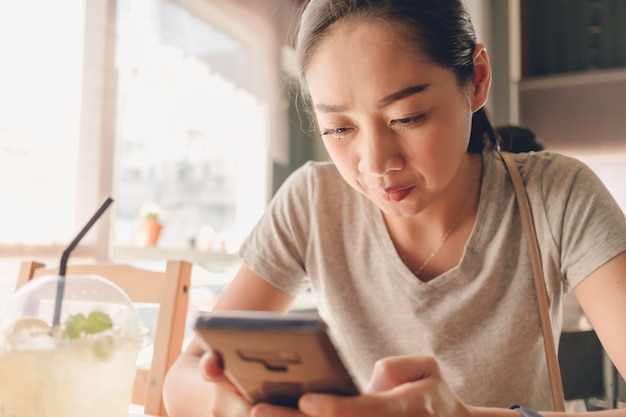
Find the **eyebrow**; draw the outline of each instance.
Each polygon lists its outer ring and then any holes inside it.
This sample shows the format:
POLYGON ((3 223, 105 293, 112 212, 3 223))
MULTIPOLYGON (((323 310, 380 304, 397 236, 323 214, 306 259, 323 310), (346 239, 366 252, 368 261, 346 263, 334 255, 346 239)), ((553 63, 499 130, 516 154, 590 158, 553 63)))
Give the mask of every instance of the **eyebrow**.
POLYGON ((379 107, 384 107, 392 103, 400 100, 415 94, 425 91, 429 86, 428 84, 422 84, 420 85, 412 86, 391 94, 385 97, 379 101, 379 107))
MULTIPOLYGON (((429 84, 420 84, 422 85, 411 86, 398 91, 391 94, 379 100, 378 105, 380 107, 384 107, 389 105, 395 102, 415 94, 425 91, 429 86, 429 84)), ((343 109, 341 106, 319 103, 314 106, 318 111, 326 113, 332 113, 339 112, 343 109)))

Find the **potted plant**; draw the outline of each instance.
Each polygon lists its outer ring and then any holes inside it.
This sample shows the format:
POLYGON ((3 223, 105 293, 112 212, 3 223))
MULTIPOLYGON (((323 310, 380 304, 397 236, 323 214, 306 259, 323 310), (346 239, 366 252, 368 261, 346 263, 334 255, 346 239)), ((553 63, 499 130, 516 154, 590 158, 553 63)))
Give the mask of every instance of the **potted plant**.
POLYGON ((161 211, 159 206, 153 203, 143 205, 140 211, 140 217, 138 225, 138 243, 142 246, 155 246, 158 242, 163 226, 159 219, 161 211))

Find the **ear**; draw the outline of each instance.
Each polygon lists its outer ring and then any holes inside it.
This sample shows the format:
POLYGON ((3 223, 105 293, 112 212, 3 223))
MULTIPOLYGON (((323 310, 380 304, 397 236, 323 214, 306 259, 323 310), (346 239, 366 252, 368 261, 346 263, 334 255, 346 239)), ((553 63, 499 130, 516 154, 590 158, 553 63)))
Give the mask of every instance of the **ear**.
POLYGON ((473 55, 474 74, 473 79, 473 91, 471 101, 472 112, 476 112, 485 105, 488 97, 491 80, 491 70, 488 55, 484 45, 480 43, 476 45, 473 55))

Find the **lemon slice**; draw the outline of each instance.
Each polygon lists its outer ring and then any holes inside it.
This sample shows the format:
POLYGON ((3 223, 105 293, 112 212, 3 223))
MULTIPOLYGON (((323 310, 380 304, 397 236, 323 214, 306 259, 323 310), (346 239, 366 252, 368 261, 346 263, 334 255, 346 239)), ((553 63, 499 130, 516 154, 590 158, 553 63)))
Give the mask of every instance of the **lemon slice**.
POLYGON ((18 335, 26 333, 32 336, 41 335, 45 335, 49 334, 50 328, 49 324, 43 320, 39 318, 35 317, 24 317, 17 320, 14 325, 12 331, 13 335, 18 335))

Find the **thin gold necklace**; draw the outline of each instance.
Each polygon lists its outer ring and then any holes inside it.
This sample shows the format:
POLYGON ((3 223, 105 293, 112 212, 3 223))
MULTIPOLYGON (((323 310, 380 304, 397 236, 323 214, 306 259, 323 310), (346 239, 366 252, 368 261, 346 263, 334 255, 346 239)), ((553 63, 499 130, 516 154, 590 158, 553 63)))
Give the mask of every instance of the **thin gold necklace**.
MULTIPOLYGON (((442 238, 439 244, 432 252, 422 265, 415 271, 413 271, 414 275, 419 278, 420 274, 435 256, 446 241, 449 236, 456 227, 460 219, 461 215, 464 211, 470 198, 475 176, 474 167, 474 160, 470 155, 471 167, 471 178, 469 188, 467 194, 463 203, 453 222, 442 238)), ((389 222, 389 228, 391 233, 392 241, 396 241, 396 237, 392 222, 389 222)), ((402 252, 398 248, 397 251, 405 265, 409 266, 407 260, 402 252)))

